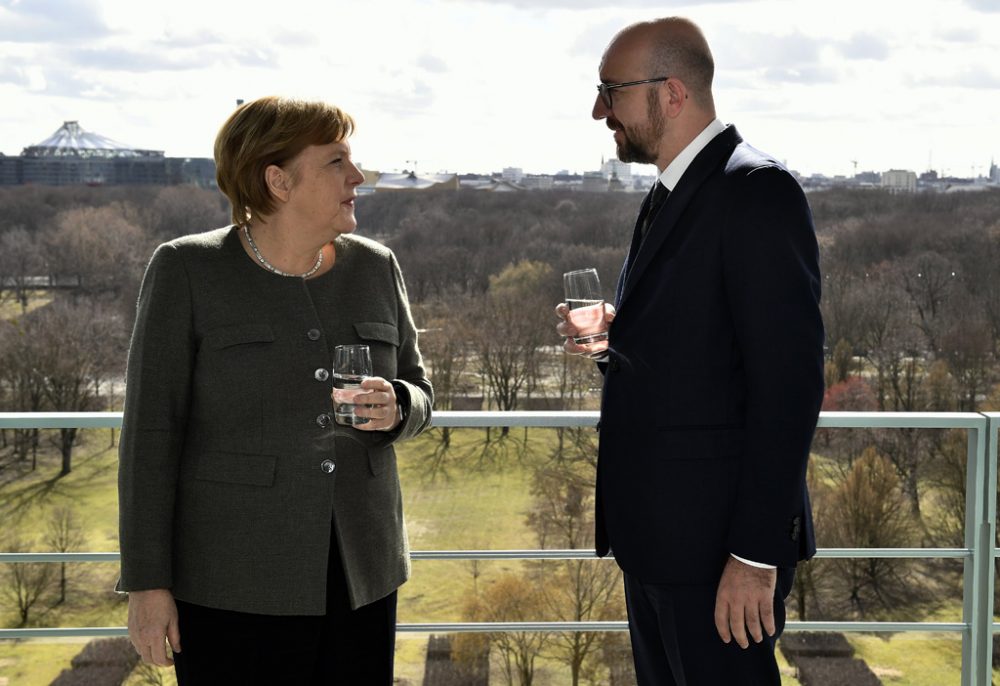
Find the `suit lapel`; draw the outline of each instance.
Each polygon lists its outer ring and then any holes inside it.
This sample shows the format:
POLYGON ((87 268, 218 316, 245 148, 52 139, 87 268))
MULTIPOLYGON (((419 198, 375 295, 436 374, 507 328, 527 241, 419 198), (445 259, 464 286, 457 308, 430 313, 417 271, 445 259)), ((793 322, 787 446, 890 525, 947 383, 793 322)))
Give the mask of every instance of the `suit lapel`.
MULTIPOLYGON (((621 274, 624 281, 620 286, 618 297, 618 310, 622 307, 655 255, 665 242, 689 203, 708 176, 719 169, 724 160, 728 159, 735 148, 742 140, 734 126, 728 126, 702 149, 688 167, 653 221, 628 273, 621 274)), ((648 196, 643 206, 644 211, 649 201, 648 196)), ((638 222, 642 217, 644 212, 640 212, 638 222)))

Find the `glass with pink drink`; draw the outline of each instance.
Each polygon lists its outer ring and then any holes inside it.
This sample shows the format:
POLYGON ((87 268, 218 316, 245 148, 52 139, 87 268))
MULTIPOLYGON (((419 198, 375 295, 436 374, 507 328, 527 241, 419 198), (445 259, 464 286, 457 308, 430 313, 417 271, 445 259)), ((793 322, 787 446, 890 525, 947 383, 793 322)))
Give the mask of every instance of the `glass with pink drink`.
POLYGON ((564 283, 565 300, 569 309, 567 320, 577 328, 577 334, 574 338, 574 342, 580 345, 594 344, 607 340, 607 323, 605 317, 604 301, 596 269, 589 268, 568 272, 563 275, 564 283))

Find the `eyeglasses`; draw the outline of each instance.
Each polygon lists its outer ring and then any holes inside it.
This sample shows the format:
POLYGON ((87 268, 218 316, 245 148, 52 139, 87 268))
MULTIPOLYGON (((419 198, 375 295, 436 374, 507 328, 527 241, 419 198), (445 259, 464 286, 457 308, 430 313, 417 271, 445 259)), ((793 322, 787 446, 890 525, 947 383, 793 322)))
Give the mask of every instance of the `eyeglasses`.
POLYGON ((600 97, 603 103, 609 110, 613 109, 612 90, 625 87, 650 83, 655 83, 667 81, 671 76, 662 77, 635 81, 609 84, 603 83, 597 85, 597 89, 600 97))

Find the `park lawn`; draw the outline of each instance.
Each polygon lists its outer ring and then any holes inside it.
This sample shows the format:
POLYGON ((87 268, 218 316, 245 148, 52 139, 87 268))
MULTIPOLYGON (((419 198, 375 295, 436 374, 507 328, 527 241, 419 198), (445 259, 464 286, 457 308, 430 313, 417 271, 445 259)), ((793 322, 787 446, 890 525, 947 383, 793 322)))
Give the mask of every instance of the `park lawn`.
POLYGON ((865 660, 871 670, 886 684, 913 686, 941 686, 960 683, 962 643, 959 634, 920 634, 906 633, 902 634, 881 635, 847 634, 848 640, 855 649, 855 657, 865 660))
MULTIPOLYGON (((447 476, 438 475, 432 480, 426 473, 426 465, 437 442, 434 435, 425 435, 401 447, 399 464, 411 550, 509 549, 537 547, 537 542, 525 519, 532 503, 530 471, 520 464, 516 456, 508 454, 502 467, 488 463, 478 466, 477 448, 481 446, 484 433, 481 428, 453 432, 447 476)), ((476 584, 481 585, 505 572, 519 571, 523 563, 519 561, 414 561, 412 577, 400 591, 399 622, 461 621, 462 608, 476 584)), ((555 432, 537 429, 529 434, 529 449, 534 455, 550 449, 555 432)))
MULTIPOLYGON (((23 312, 19 303, 10 292, 3 292, 0 297, 0 320, 10 320, 23 316, 23 312)), ((55 298, 47 291, 32 291, 28 298, 27 313, 49 304, 55 298)))
MULTIPOLYGON (((25 472, 15 481, 0 486, 0 517, 15 524, 17 533, 32 544, 30 549, 39 551, 52 550, 43 542, 50 514, 55 507, 71 507, 85 533, 86 541, 80 550, 90 552, 115 552, 118 548, 117 479, 117 448, 110 448, 110 430, 106 429, 80 430, 78 446, 74 448, 71 474, 58 478, 62 461, 57 450, 48 447, 49 441, 58 439, 58 430, 46 430, 41 432, 37 469, 33 472, 25 472)), ((9 469, 20 468, 12 465, 9 469)))
POLYGON ((0 641, 0 680, 5 679, 10 686, 43 686, 51 683, 62 670, 70 668, 70 660, 84 647, 86 640, 62 639, 67 642, 33 641, 0 641))

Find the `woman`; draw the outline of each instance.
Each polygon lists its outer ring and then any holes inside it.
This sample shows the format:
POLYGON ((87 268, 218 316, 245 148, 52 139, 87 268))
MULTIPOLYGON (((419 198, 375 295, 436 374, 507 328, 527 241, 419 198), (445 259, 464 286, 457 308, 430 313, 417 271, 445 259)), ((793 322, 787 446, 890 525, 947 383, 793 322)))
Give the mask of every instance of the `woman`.
POLYGON ((410 571, 393 443, 416 435, 430 423, 432 392, 423 368, 400 270, 391 251, 374 242, 350 235, 356 227, 354 201, 364 177, 351 160, 352 118, 331 105, 268 97, 241 106, 220 129, 215 145, 218 185, 232 203, 234 225, 164 243, 155 252, 144 276, 129 356, 119 478, 121 567, 120 590, 129 592, 129 636, 144 661, 169 666, 165 640, 172 646, 179 684, 391 684, 397 590, 410 571), (355 413, 370 421, 351 427, 334 423, 329 369, 335 344, 369 344, 375 376, 364 380, 355 413))

